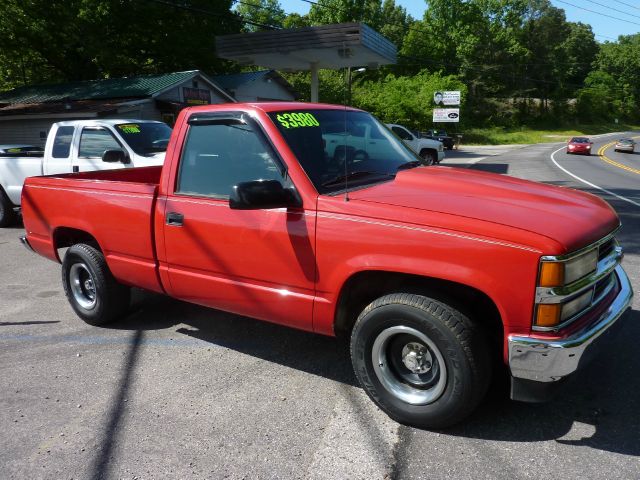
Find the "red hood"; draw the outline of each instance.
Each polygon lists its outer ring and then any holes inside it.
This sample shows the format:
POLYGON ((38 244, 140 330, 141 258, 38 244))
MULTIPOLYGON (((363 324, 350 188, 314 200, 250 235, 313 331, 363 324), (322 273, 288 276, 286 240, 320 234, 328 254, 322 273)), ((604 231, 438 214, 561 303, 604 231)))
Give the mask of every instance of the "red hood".
POLYGON ((373 202, 447 214, 508 226, 551 238, 562 246, 565 253, 592 243, 614 230, 619 224, 619 219, 610 205, 598 197, 572 189, 547 185, 500 175, 471 170, 445 167, 428 167, 399 172, 394 181, 350 193, 350 199, 366 202, 373 202))

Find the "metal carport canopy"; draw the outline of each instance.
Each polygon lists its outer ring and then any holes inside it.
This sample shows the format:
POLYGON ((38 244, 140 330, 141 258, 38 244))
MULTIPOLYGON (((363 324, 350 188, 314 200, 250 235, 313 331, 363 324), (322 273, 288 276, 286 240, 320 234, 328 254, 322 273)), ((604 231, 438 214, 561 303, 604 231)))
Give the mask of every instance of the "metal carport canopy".
POLYGON ((243 65, 255 65, 284 71, 311 70, 311 101, 318 101, 318 78, 317 73, 319 69, 336 69, 348 67, 365 66, 376 69, 379 65, 396 63, 397 55, 396 46, 380 34, 366 25, 359 23, 345 23, 329 25, 217 36, 216 41, 217 56, 235 61, 243 65))

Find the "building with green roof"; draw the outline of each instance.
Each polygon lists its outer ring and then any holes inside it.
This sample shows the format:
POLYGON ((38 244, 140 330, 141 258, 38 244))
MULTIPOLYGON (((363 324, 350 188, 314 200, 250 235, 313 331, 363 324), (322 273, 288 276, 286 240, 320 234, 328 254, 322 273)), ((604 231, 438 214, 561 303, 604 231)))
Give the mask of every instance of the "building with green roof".
POLYGON ((64 120, 99 118, 130 118, 160 120, 172 125, 178 112, 186 106, 215 103, 235 102, 235 98, 199 70, 163 74, 63 83, 65 84, 23 86, 0 94, 0 144, 16 143, 44 145, 48 131, 52 123, 64 120))

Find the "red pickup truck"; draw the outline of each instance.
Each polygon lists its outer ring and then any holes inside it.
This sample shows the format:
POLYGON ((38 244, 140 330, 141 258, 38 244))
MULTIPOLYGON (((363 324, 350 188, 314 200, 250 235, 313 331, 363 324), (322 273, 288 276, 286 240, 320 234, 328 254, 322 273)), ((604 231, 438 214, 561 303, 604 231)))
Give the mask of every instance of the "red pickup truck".
POLYGON ((391 417, 405 424, 434 428, 459 422, 479 404, 496 372, 509 371, 512 399, 540 401, 602 347, 601 337, 624 315, 634 294, 620 263, 623 254, 614 237, 620 222, 612 208, 597 196, 488 173, 444 167, 423 167, 418 157, 370 114, 351 108, 309 103, 261 103, 202 106, 182 110, 170 140, 164 166, 28 178, 22 196, 26 247, 59 263, 61 249, 67 248, 62 264, 63 287, 73 309, 84 321, 97 326, 126 315, 130 287, 138 287, 194 303, 326 335, 349 335, 354 372, 371 399, 391 417))

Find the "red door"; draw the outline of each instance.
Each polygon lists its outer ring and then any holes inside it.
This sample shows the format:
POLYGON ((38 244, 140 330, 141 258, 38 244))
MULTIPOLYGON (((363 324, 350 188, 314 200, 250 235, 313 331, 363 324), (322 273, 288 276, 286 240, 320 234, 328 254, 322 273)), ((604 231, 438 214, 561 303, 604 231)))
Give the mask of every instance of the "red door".
POLYGON ((285 185, 289 181, 279 160, 260 132, 251 124, 222 120, 217 122, 190 125, 183 151, 174 193, 167 198, 164 231, 165 248, 171 295, 184 300, 244 315, 273 321, 308 330, 312 330, 312 312, 316 271, 315 256, 315 213, 300 209, 232 210, 227 199, 234 185, 241 182, 262 179, 278 179, 285 185))

